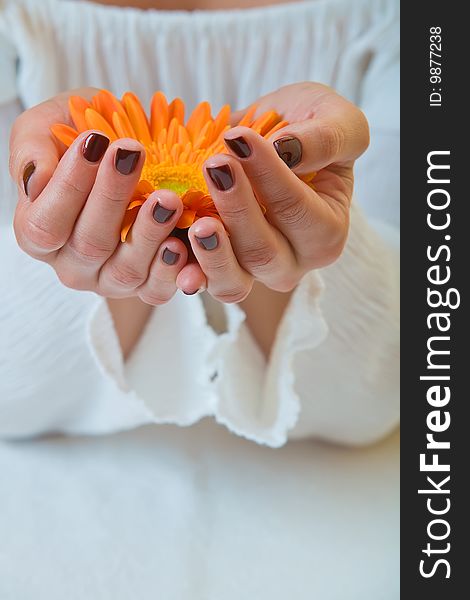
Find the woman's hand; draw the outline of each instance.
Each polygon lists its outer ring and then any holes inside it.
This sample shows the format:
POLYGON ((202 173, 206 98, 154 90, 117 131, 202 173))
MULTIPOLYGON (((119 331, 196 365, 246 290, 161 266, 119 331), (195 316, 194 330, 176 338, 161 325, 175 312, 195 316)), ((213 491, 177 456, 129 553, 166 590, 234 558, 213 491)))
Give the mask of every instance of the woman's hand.
MULTIPOLYGON (((120 244, 120 231, 125 211, 138 181, 145 157, 144 147, 133 139, 121 139, 112 143, 99 131, 82 133, 62 157, 60 145, 54 141, 49 129, 56 122, 70 122, 67 105, 69 94, 64 94, 27 111, 18 118, 13 128, 11 139, 11 173, 18 186, 19 199, 14 221, 15 233, 20 247, 30 255, 51 265, 64 285, 75 289, 90 290, 109 298, 138 297, 148 304, 157 305, 168 301, 176 291, 176 278, 187 261, 187 249, 182 241, 170 235, 183 209, 181 201, 177 195, 167 190, 151 194, 139 212, 131 242, 120 244)), ((205 283, 205 276, 194 266, 188 266, 187 271, 196 289, 205 283)), ((86 89, 75 93, 91 98, 98 90, 86 89)))
MULTIPOLYGON (((348 235, 349 210, 353 187, 353 163, 367 148, 369 141, 368 125, 362 111, 327 87, 312 83, 302 83, 285 87, 259 100, 259 112, 274 109, 290 123, 267 141, 247 127, 236 127, 226 132, 225 139, 230 154, 219 154, 206 161, 204 169, 211 195, 225 225, 212 218, 203 218, 194 223, 188 232, 192 249, 207 279, 209 293, 223 302, 240 302, 248 295, 256 279, 272 290, 286 292, 292 290, 306 272, 329 264, 339 257, 348 235), (298 177, 318 171, 311 188, 298 177), (259 203, 267 209, 264 216, 259 203)), ((178 284, 189 285, 187 267, 183 267, 178 277, 178 284)))

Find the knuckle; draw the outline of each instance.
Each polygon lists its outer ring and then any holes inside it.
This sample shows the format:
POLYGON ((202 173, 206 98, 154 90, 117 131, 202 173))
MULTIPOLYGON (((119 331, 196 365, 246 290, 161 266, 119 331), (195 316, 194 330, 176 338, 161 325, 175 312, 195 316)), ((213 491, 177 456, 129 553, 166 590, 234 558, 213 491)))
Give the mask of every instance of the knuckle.
POLYGON ((253 169, 249 172, 249 177, 253 186, 264 186, 275 185, 277 188, 276 182, 276 178, 277 174, 271 169, 256 163, 253 169))
POLYGON ((60 235, 49 228, 47 223, 36 217, 30 216, 25 222, 21 237, 41 249, 52 252, 62 247, 65 242, 60 235))
POLYGON ((346 241, 346 235, 342 235, 335 238, 328 244, 325 247, 322 258, 322 266, 326 266, 336 261, 341 255, 343 251, 346 241))
POLYGON ((60 189, 60 195, 66 198, 69 196, 81 196, 89 193, 89 189, 79 181, 77 181, 71 176, 61 178, 60 182, 57 182, 57 188, 60 189))
POLYGON ((60 269, 56 271, 59 281, 66 287, 71 289, 84 291, 91 288, 86 284, 82 277, 75 271, 71 269, 60 269))
POLYGON ((240 262, 245 269, 249 271, 254 270, 261 270, 268 269, 273 266, 277 258, 278 254, 277 250, 271 245, 263 243, 256 243, 240 253, 240 262))
POLYGON ((98 202, 101 204, 105 203, 110 204, 121 204, 129 201, 129 191, 122 184, 115 186, 107 186, 100 189, 98 193, 98 202))
POLYGON ((345 135, 343 131, 340 127, 336 127, 332 125, 322 125, 317 131, 317 142, 321 155, 327 160, 332 160, 335 156, 339 154, 344 145, 345 135))
POLYGON ((146 290, 144 291, 140 291, 138 295, 141 300, 145 303, 152 306, 157 306, 165 304, 171 299, 171 295, 165 294, 161 291, 155 290, 146 290))
POLYGON ((218 277, 220 273, 232 272, 233 268, 233 261, 230 257, 223 254, 214 252, 215 253, 209 256, 204 256, 205 260, 203 263, 201 260, 201 265, 204 264, 203 270, 207 270, 207 271, 212 273, 218 277))
POLYGON ((300 228, 305 229, 310 227, 313 225, 311 211, 309 210, 308 203, 301 197, 294 198, 290 197, 288 200, 280 201, 274 205, 274 210, 278 219, 285 225, 292 228, 300 228))
POLYGON ((223 212, 224 219, 238 221, 246 221, 249 217, 250 210, 247 204, 243 201, 239 201, 235 198, 229 198, 227 202, 224 204, 222 212, 223 212))
POLYGON ((238 303, 243 301, 248 295, 252 287, 238 286, 240 287, 229 288, 216 293, 212 294, 215 299, 223 303, 228 304, 238 303))
POLYGON ((128 263, 122 263, 114 262, 109 268, 108 275, 113 284, 120 287, 131 288, 133 289, 141 285, 145 280, 145 275, 135 267, 128 263))
POLYGON ((74 235, 70 240, 68 246, 73 253, 81 262, 88 263, 93 263, 102 262, 107 259, 114 249, 115 248, 104 242, 91 240, 79 235, 74 235))
POLYGON ((290 292, 296 288, 299 282, 300 276, 288 275, 276 281, 271 283, 269 286, 272 290, 283 293, 287 293, 290 292))

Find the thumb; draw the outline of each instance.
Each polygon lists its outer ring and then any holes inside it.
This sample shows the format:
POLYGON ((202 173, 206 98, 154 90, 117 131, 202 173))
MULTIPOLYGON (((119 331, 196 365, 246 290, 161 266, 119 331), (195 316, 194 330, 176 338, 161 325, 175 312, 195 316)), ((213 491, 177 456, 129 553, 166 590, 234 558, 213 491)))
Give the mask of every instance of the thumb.
POLYGON ((369 142, 369 130, 366 118, 360 110, 355 108, 351 111, 344 111, 336 116, 332 114, 327 117, 316 117, 288 125, 274 134, 271 139, 278 154, 286 164, 298 174, 303 175, 314 172, 333 164, 342 164, 346 166, 352 166, 353 162, 367 149, 369 142))
POLYGON ((32 202, 38 197, 52 176, 62 155, 67 148, 54 137, 50 130, 51 126, 58 123, 72 124, 68 108, 68 100, 71 95, 91 96, 95 90, 91 88, 85 89, 67 93, 46 101, 22 113, 16 120, 13 126, 10 137, 10 173, 19 190, 19 198, 24 200, 28 197, 32 202))

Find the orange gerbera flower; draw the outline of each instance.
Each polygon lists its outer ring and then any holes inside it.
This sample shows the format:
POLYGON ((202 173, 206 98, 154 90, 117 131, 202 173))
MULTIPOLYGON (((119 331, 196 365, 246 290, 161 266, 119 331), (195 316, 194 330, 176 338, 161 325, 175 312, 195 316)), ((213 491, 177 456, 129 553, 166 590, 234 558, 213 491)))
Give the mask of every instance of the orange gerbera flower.
MULTIPOLYGON (((142 142, 146 151, 146 158, 140 180, 128 205, 121 232, 121 241, 125 241, 140 208, 150 194, 155 190, 163 188, 176 192, 183 202, 184 210, 177 224, 180 229, 188 228, 199 218, 206 216, 220 218, 209 193, 202 169, 204 161, 214 154, 224 151, 223 135, 230 127, 230 107, 226 104, 214 119, 211 114, 211 108, 208 102, 201 102, 184 124, 184 102, 177 97, 169 105, 162 91, 156 92, 152 98, 150 120, 146 115, 137 96, 129 92, 119 100, 107 90, 101 90, 90 102, 80 96, 72 96, 69 100, 70 116, 76 128, 58 123, 51 128, 54 135, 67 146, 71 145, 79 134, 90 129, 100 130, 113 141, 119 138, 130 137, 142 142)), ((237 124, 249 127, 266 138, 287 124, 275 111, 269 111, 254 119, 256 106, 252 106, 237 124)))

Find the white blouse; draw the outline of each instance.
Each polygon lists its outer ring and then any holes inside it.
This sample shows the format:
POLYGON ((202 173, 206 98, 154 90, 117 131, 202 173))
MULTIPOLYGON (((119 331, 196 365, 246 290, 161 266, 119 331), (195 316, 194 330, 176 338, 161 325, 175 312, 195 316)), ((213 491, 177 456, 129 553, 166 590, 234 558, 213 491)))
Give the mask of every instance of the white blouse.
POLYGON ((398 419, 398 254, 396 228, 398 221, 398 4, 397 0, 322 0, 246 10, 183 12, 147 11, 100 6, 85 2, 50 0, 0 0, 0 436, 7 438, 31 436, 53 431, 93 434, 124 430, 148 423, 190 425, 208 415, 239 435, 268 446, 281 446, 289 438, 313 436, 347 444, 363 444, 378 439, 395 427, 398 419), (330 85, 363 108, 371 123, 372 147, 358 163, 356 192, 349 241, 341 258, 330 267, 307 274, 294 293, 279 328, 270 361, 265 360, 250 333, 242 310, 236 305, 219 305, 207 297, 178 294, 167 305, 155 308, 138 345, 125 364, 106 301, 92 293, 63 288, 50 267, 23 254, 16 245, 11 223, 16 191, 7 174, 7 142, 10 125, 20 111, 62 91, 81 86, 105 87, 118 94, 131 89, 147 103, 155 90, 162 89, 169 97, 180 96, 192 107, 207 98, 216 110, 226 102, 239 109, 282 85, 303 80, 319 81, 330 85), (222 313, 222 328, 213 324, 222 313))

